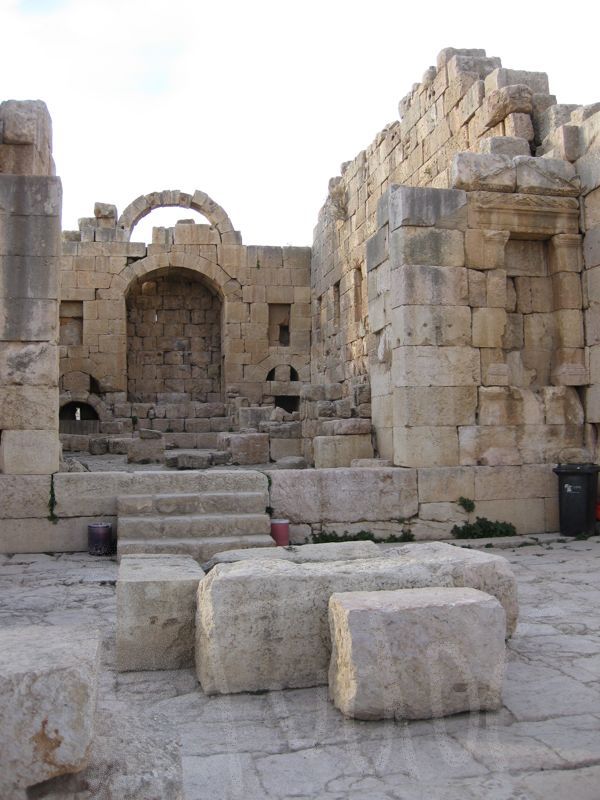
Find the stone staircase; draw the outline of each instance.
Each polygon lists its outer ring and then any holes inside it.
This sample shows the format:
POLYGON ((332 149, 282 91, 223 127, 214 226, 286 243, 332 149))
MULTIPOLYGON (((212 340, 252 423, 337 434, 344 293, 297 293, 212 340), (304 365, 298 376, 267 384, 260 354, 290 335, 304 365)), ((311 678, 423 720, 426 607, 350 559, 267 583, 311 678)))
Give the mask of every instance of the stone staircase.
POLYGON ((262 473, 245 471, 214 471, 199 476, 197 490, 189 492, 189 486, 178 492, 120 495, 117 500, 117 513, 118 555, 141 553, 163 553, 188 554, 200 561, 205 561, 215 553, 223 550, 259 546, 273 546, 274 542, 270 536, 270 518, 266 512, 269 500, 266 478, 262 473))

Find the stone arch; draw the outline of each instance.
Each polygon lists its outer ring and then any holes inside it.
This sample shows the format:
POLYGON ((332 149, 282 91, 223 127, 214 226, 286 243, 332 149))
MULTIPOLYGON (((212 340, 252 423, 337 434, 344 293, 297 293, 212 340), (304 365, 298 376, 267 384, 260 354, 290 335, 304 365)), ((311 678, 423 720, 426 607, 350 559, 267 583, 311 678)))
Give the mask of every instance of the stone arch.
POLYGON ((61 394, 59 400, 59 410, 70 403, 79 403, 86 404, 92 407, 97 414, 100 421, 104 421, 112 419, 112 415, 103 401, 95 395, 88 392, 78 392, 68 391, 61 394))
POLYGON ((234 232, 233 226, 225 210, 205 193, 198 190, 192 195, 176 190, 164 190, 139 196, 123 211, 117 223, 117 227, 128 232, 128 239, 136 224, 149 213, 157 208, 172 207, 180 207, 194 210, 203 215, 217 231, 222 241, 224 234, 234 232))
POLYGON ((134 281, 150 273, 163 270, 168 271, 169 268, 186 269, 201 275, 211 288, 218 294, 221 299, 234 300, 241 300, 241 285, 219 265, 204 257, 176 251, 157 255, 148 256, 128 265, 120 274, 126 286, 125 296, 134 281))
POLYGON ((263 382, 270 380, 268 376, 277 366, 288 366, 295 371, 297 377, 294 382, 303 381, 302 374, 303 370, 307 368, 306 360, 302 356, 286 358, 279 354, 271 354, 260 363, 259 367, 264 370, 264 375, 263 382))

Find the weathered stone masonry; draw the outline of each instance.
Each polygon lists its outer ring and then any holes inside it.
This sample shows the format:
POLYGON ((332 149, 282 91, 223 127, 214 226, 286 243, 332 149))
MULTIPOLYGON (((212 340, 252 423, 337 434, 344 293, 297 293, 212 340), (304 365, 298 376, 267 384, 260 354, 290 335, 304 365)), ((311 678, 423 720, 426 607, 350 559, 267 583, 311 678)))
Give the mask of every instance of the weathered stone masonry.
MULTIPOLYGON (((101 202, 59 246, 60 183, 52 175, 50 121, 43 104, 7 102, 0 106, 2 305, 0 440, 4 493, 3 523, 21 519, 2 539, 12 542, 33 525, 35 545, 50 550, 48 540, 76 549, 84 522, 65 498, 61 535, 45 521, 50 474, 58 468, 58 382, 65 417, 73 404, 86 404, 86 425, 106 438, 133 437, 137 426, 163 432, 167 447, 223 448, 244 464, 300 454, 322 471, 273 472, 271 507, 292 519, 297 539, 314 532, 372 529, 384 534, 408 523, 418 538, 443 537, 467 515, 455 505, 460 496, 474 498, 479 515, 513 520, 521 533, 557 529, 557 499, 552 464, 560 460, 597 460, 600 391, 600 106, 557 105, 544 73, 509 70, 480 50, 447 49, 400 103, 400 116, 330 182, 328 199, 320 213, 312 249, 245 246, 225 211, 202 192, 161 191, 140 196, 119 216, 115 207, 101 202), (206 226, 183 220, 172 228, 154 228, 152 245, 135 242, 135 225, 146 214, 163 205, 192 209, 206 217, 206 226), (27 510, 19 507, 19 495, 28 489, 12 475, 43 473, 27 510), (390 504, 389 487, 400 481, 411 499, 390 504), (358 487, 373 454, 381 469, 368 471, 369 500, 358 487), (365 502, 386 510, 377 514, 365 502)), ((87 446, 87 437, 63 436, 65 446, 87 446)))

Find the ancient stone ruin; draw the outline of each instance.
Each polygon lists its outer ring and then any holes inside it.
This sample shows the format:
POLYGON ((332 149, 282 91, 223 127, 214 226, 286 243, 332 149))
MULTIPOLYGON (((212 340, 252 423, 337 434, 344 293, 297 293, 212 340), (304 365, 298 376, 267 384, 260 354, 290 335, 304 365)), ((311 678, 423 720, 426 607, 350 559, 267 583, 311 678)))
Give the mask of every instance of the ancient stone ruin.
MULTIPOLYGON (((164 190, 141 195, 120 213, 109 203, 96 203, 77 231, 60 231, 61 189, 51 154, 51 121, 44 103, 9 100, 0 105, 1 277, 0 550, 83 550, 86 522, 99 515, 116 523, 119 496, 185 492, 186 478, 174 470, 256 465, 269 474, 269 508, 292 521, 292 539, 303 542, 315 533, 372 530, 381 535, 409 529, 418 538, 446 538, 452 525, 470 518, 457 499, 472 498, 480 515, 514 522, 519 533, 557 530, 557 491, 551 468, 558 461, 595 461, 600 417, 596 270, 600 268, 599 106, 557 105, 545 73, 511 70, 483 51, 446 49, 399 105, 399 116, 330 181, 327 200, 319 214, 312 248, 246 245, 224 209, 201 190, 164 190), (136 242, 136 223, 157 208, 171 206, 201 213, 206 225, 183 219, 172 228, 154 228, 152 244, 136 242), (66 474, 60 450, 77 458, 105 457, 108 472, 66 474), (114 458, 155 466, 144 478, 114 473, 114 458)), ((252 530, 231 524, 221 536, 267 535, 263 519, 252 530)), ((173 506, 168 514, 193 513, 173 506)))
POLYGON ((544 73, 509 70, 483 51, 446 49, 399 105, 400 116, 330 182, 311 248, 244 245, 225 210, 201 190, 164 190, 139 196, 120 215, 113 204, 98 202, 76 231, 60 231, 61 184, 54 171, 50 115, 42 101, 8 101, 0 104, 0 553, 84 552, 89 522, 112 522, 118 536, 116 630, 105 636, 89 627, 10 625, 0 629, 0 721, 11 746, 0 748, 0 794, 10 798, 72 796, 147 797, 183 797, 180 752, 156 723, 118 704, 115 683, 99 681, 105 644, 113 671, 194 670, 206 696, 327 686, 334 705, 348 718, 410 720, 497 709, 502 705, 506 639, 516 630, 518 611, 516 580, 505 558, 433 541, 384 549, 373 542, 334 542, 271 550, 271 518, 289 519, 293 544, 368 532, 378 538, 448 539, 454 526, 479 515, 514 523, 519 534, 558 530, 556 462, 597 461, 600 398, 600 106, 557 105, 544 73), (136 224, 160 206, 197 211, 208 221, 154 228, 152 244, 136 242, 136 224))

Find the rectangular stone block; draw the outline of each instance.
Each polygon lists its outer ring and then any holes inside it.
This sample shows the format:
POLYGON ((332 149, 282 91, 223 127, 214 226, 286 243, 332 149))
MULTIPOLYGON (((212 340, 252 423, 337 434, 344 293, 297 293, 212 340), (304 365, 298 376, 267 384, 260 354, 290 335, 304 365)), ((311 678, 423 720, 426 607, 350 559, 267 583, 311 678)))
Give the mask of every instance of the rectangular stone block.
POLYGON ((0 473, 19 475, 42 475, 51 474, 59 470, 60 447, 58 431, 32 430, 2 430, 0 437, 0 473))
POLYGON ((394 341, 395 345, 424 345, 453 346, 468 345, 471 341, 471 312, 468 306, 455 306, 407 305, 393 308, 391 318, 394 341))
POLYGON ((425 427, 395 427, 393 431, 393 440, 394 450, 393 457, 395 465, 409 467, 454 466, 459 464, 459 443, 456 426, 451 426, 425 427))
POLYGON ((436 189, 419 187, 399 186, 391 186, 387 196, 382 197, 382 201, 387 200, 389 208, 388 213, 390 232, 400 227, 433 227, 454 230, 462 230, 466 227, 467 201, 465 192, 452 189, 436 189))
POLYGON ((461 496, 471 500, 475 495, 474 480, 474 469, 470 467, 433 467, 429 468, 419 468, 418 473, 419 503, 446 502, 456 502, 461 496))
POLYGON ((126 555, 121 558, 116 588, 117 604, 116 657, 118 671, 179 669, 193 666, 196 596, 199 582, 205 573, 191 556, 161 554, 157 555, 126 555))
POLYGON ((388 232, 388 226, 384 225, 371 238, 367 240, 366 249, 367 271, 370 272, 388 259, 389 255, 388 232))
POLYGON ((504 268, 504 255, 505 247, 509 237, 509 231, 495 231, 468 229, 465 234, 466 266, 480 270, 504 268))
POLYGON ((28 342, 41 341, 49 341, 55 343, 58 337, 58 304, 57 300, 5 298, 0 300, 0 341, 15 341, 19 340, 28 342))
POLYGON ((477 404, 477 386, 442 387, 434 386, 406 386, 393 390, 393 427, 433 426, 431 427, 475 424, 477 404))
POLYGON ((242 465, 265 464, 269 462, 269 438, 268 434, 258 433, 221 433, 218 437, 218 445, 219 449, 227 449, 231 454, 232 463, 242 465))
POLYGON ((9 386, 4 388, 0 387, 0 430, 50 430, 58 428, 58 387, 22 386, 9 386))
POLYGON ((27 256, 5 255, 0 257, 0 298, 29 299, 49 299, 56 300, 59 296, 59 280, 58 259, 50 256, 27 256))
POLYGON ((517 182, 516 191, 529 194, 578 197, 580 189, 580 182, 573 165, 566 161, 547 158, 538 158, 530 156, 518 156, 513 160, 516 167, 517 182))
POLYGON ((549 241, 548 246, 548 263, 549 271, 551 275, 562 272, 581 272, 583 268, 583 260, 582 237, 578 234, 565 234, 552 237, 549 241))
POLYGON ((476 501, 476 513, 479 513, 478 501, 489 500, 506 500, 557 497, 558 488, 558 478, 553 472, 553 464, 532 464, 520 466, 497 466, 493 467, 481 466, 474 467, 475 486, 474 493, 471 497, 476 501))
POLYGON ((536 534, 545 531, 545 500, 541 498, 529 498, 525 499, 511 498, 510 501, 500 500, 478 501, 476 505, 476 514, 493 521, 508 522, 512 523, 515 527, 518 535, 536 534))
POLYGON ((490 190, 498 192, 514 192, 516 184, 516 170, 510 157, 500 155, 462 152, 455 155, 451 166, 451 185, 456 189, 461 189, 469 192, 483 190, 490 190))
POLYGON ((326 684, 331 648, 327 611, 329 598, 334 592, 391 590, 432 586, 465 586, 487 592, 497 598, 505 609, 508 635, 514 630, 518 610, 515 579, 505 559, 486 553, 468 550, 441 543, 422 543, 391 549, 389 557, 322 564, 292 564, 288 562, 251 560, 215 567, 199 584, 196 625, 196 670, 203 689, 208 694, 272 690, 326 684))
POLYGON ((276 461, 288 457, 296 457, 302 455, 302 439, 290 439, 270 438, 270 461, 276 461))
POLYGON ((450 347, 406 346, 393 349, 392 378, 394 387, 411 386, 467 386, 480 383, 480 356, 478 350, 470 347, 450 347))
POLYGON ((506 311, 502 308, 477 308, 473 310, 472 323, 472 342, 474 347, 488 348, 495 348, 502 347, 502 343, 506 328, 507 320, 506 311))
POLYGON ((497 599, 477 590, 445 587, 390 591, 333 593, 329 601, 329 620, 332 651, 329 673, 329 693, 334 704, 345 716, 364 720, 387 719, 430 719, 468 711, 494 710, 500 707, 505 666, 505 612, 497 599))
POLYGON ((58 346, 49 343, 1 342, 0 347, 0 385, 58 386, 58 346))
POLYGON ((301 470, 274 470, 267 473, 271 479, 270 500, 274 516, 285 518, 296 524, 334 521, 344 523, 386 521, 414 516, 418 510, 416 474, 415 470, 394 468, 358 469, 343 469, 301 470))
POLYGON ((61 213, 62 201, 62 188, 60 178, 47 176, 33 176, 0 174, 0 214, 6 214, 24 216, 50 216, 59 217, 61 213))
POLYGON ((468 289, 467 270, 463 268, 450 268, 442 266, 408 265, 392 272, 391 299, 392 307, 407 305, 438 305, 461 306, 468 305, 468 289))
POLYGON ((391 233, 390 238, 390 261, 393 270, 405 265, 429 265, 449 267, 463 267, 465 263, 464 246, 464 235, 461 231, 416 227, 401 227, 391 233))
POLYGON ((579 221, 578 200, 573 197, 558 197, 524 194, 506 194, 496 191, 469 192, 468 199, 468 223, 470 228, 481 228, 493 230, 508 230, 513 234, 520 234, 529 239, 545 238, 559 234, 579 234, 579 221))
POLYGON ((53 216, 4 214, 0 213, 0 256, 60 256, 61 250, 60 216, 53 216))
POLYGON ((503 425, 544 424, 544 404, 540 395, 531 390, 513 387, 479 387, 479 412, 478 421, 480 425, 503 425))
POLYGON ((315 437, 313 441, 315 468, 319 469, 341 467, 350 467, 352 460, 358 458, 373 458, 373 448, 370 434, 361 434, 363 435, 319 436, 315 437))
POLYGON ((3 627, 0 631, 0 727, 3 743, 0 753, 0 793, 4 798, 19 797, 25 788, 57 776, 80 771, 87 766, 93 737, 100 661, 100 640, 96 632, 65 625, 28 625, 3 627))

